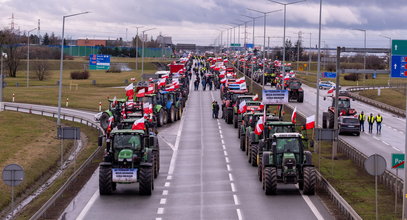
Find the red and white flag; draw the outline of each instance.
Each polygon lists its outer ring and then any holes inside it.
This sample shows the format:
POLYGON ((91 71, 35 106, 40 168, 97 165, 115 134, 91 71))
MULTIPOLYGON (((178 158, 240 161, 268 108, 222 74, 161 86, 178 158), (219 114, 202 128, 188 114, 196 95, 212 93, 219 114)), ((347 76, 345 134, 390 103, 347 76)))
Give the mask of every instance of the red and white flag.
POLYGON ((118 102, 116 96, 113 98, 112 105, 114 108, 116 106, 118 102))
POLYGON ((137 120, 133 123, 132 128, 132 130, 144 130, 145 128, 144 121, 146 120, 143 118, 141 118, 137 120))
POLYGON ((174 91, 175 89, 174 85, 171 86, 167 88, 166 87, 166 91, 174 91))
POLYGON ((128 97, 130 98, 128 99, 133 99, 134 91, 134 87, 132 82, 130 85, 128 85, 125 89, 127 98, 128 97))
POLYGON ((246 82, 245 79, 245 77, 242 77, 236 80, 237 85, 238 84, 241 84, 246 82))
POLYGON ((262 101, 259 106, 262 111, 264 108, 264 103, 262 101))
POLYGON ((327 94, 330 94, 334 92, 335 91, 335 87, 332 86, 327 92, 327 94))
POLYGON ((166 79, 165 78, 161 78, 161 80, 160 78, 158 82, 157 82, 159 86, 165 86, 166 82, 166 79))
POLYGON ((253 101, 258 101, 259 98, 257 93, 253 98, 253 101))
POLYGON ((315 115, 312 115, 306 118, 306 123, 305 128, 307 129, 311 129, 315 127, 315 115))
POLYGON ((296 123, 297 111, 297 110, 295 106, 293 113, 292 111, 291 121, 294 125, 296 123))
POLYGON ((108 120, 109 124, 108 123, 108 128, 106 129, 111 130, 112 130, 112 124, 114 120, 114 117, 112 116, 110 116, 108 120))
POLYGON ((264 129, 263 117, 260 117, 256 124, 254 133, 257 135, 263 134, 262 133, 264 129))
POLYGON ((226 73, 226 71, 221 71, 219 75, 220 78, 224 78, 226 73))
POLYGON ((145 95, 145 88, 141 89, 140 89, 137 94, 136 97, 144 97, 145 95))
POLYGON ((224 84, 225 82, 226 84, 227 80, 228 79, 224 78, 220 80, 220 83, 224 84))
POLYGON ((179 88, 179 80, 177 79, 172 79, 172 84, 174 87, 175 88, 179 88))
POLYGON ((154 84, 149 84, 148 89, 146 94, 153 94, 154 92, 154 84))
POLYGON ((239 105, 238 113, 240 113, 241 114, 246 112, 247 111, 247 107, 246 102, 244 99, 239 105))
POLYGON ((170 77, 169 76, 168 74, 164 74, 166 75, 162 75, 161 78, 165 79, 170 77))
POLYGON ((143 110, 145 114, 150 114, 153 112, 150 112, 150 103, 146 102, 144 103, 143 104, 143 110))

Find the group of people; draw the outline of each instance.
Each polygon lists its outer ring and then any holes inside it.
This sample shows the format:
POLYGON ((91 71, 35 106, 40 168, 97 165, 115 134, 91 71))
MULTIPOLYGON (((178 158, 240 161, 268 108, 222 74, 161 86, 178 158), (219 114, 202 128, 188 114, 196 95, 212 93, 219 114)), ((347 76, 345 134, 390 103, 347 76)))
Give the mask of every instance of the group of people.
POLYGON ((198 76, 197 76, 194 82, 194 86, 195 90, 199 90, 199 86, 201 82, 202 86, 203 91, 205 91, 208 86, 209 91, 210 89, 211 91, 213 87, 216 91, 216 86, 214 87, 213 77, 207 76, 203 75, 205 76, 202 76, 202 81, 201 78, 198 76))
POLYGON ((364 133, 364 124, 367 118, 369 133, 372 133, 374 124, 376 121, 376 124, 377 134, 381 134, 381 129, 382 125, 381 124, 383 120, 383 118, 380 114, 379 112, 377 116, 372 115, 374 114, 372 113, 366 117, 366 116, 362 110, 361 115, 360 113, 358 117, 360 124, 360 131, 363 131, 364 133))

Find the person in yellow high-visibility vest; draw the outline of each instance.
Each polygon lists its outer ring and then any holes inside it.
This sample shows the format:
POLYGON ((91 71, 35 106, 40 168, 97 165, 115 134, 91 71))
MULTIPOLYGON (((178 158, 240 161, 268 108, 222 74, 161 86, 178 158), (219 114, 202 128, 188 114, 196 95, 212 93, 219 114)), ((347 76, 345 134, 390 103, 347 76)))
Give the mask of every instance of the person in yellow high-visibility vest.
POLYGON ((381 135, 381 126, 382 128, 381 124, 383 120, 383 118, 380 114, 379 112, 378 114, 375 119, 375 120, 377 124, 377 133, 380 133, 381 135))
POLYGON ((360 124, 360 131, 364 132, 364 125, 366 118, 366 116, 362 110, 361 115, 360 113, 358 117, 360 124))
POLYGON ((368 116, 367 120, 368 120, 369 129, 369 133, 372 133, 373 125, 375 121, 375 118, 372 113, 368 116))

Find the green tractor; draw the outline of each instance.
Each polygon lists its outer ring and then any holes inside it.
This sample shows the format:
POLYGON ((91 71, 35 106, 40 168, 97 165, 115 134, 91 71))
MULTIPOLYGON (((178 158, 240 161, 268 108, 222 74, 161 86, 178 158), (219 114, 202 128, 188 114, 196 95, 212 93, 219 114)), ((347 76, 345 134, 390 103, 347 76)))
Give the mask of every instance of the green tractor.
POLYGON ((152 104, 153 112, 153 118, 152 118, 154 122, 159 127, 160 127, 168 123, 168 118, 166 114, 165 110, 158 100, 159 98, 157 94, 147 94, 143 97, 136 97, 136 101, 139 101, 143 103, 147 103, 152 104))
POLYGON ((237 100, 236 104, 234 107, 233 126, 236 128, 238 128, 240 123, 242 122, 242 113, 239 112, 239 104, 244 100, 246 103, 246 112, 253 111, 253 112, 257 112, 262 111, 262 105, 261 101, 253 101, 253 96, 250 96, 246 95, 244 96, 239 96, 237 100))
POLYGON ((262 157, 262 185, 266 195, 275 195, 277 192, 277 183, 292 184, 298 184, 304 195, 314 195, 316 186, 316 173, 314 165, 312 163, 312 156, 311 152, 305 150, 304 140, 300 133, 275 133, 273 137, 267 140, 262 157))
POLYGON ((110 135, 106 142, 106 150, 103 162, 100 163, 99 168, 99 191, 100 195, 108 195, 115 191, 118 184, 129 184, 139 182, 139 193, 142 195, 151 195, 154 188, 154 155, 153 150, 156 146, 156 136, 146 136, 144 130, 134 130, 128 129, 120 130, 116 128, 110 132, 110 135))
POLYGON ((99 119, 100 123, 100 125, 105 131, 108 129, 109 125, 109 119, 112 115, 113 117, 112 127, 115 127, 117 123, 121 121, 122 116, 121 115, 123 103, 124 104, 126 103, 126 99, 109 99, 109 109, 104 111, 101 115, 99 119))

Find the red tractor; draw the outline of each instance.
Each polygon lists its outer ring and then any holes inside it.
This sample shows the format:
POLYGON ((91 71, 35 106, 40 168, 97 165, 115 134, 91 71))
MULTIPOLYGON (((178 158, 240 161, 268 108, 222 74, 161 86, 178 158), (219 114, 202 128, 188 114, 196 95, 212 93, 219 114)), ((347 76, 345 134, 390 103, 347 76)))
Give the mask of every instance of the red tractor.
MULTIPOLYGON (((344 95, 340 95, 338 101, 338 116, 355 116, 357 112, 355 109, 351 108, 351 98, 347 96, 344 95)), ((333 116, 335 115, 335 97, 332 97, 332 105, 328 107, 328 112, 323 112, 322 124, 323 128, 333 128, 334 126, 334 120, 338 117, 333 116)))

